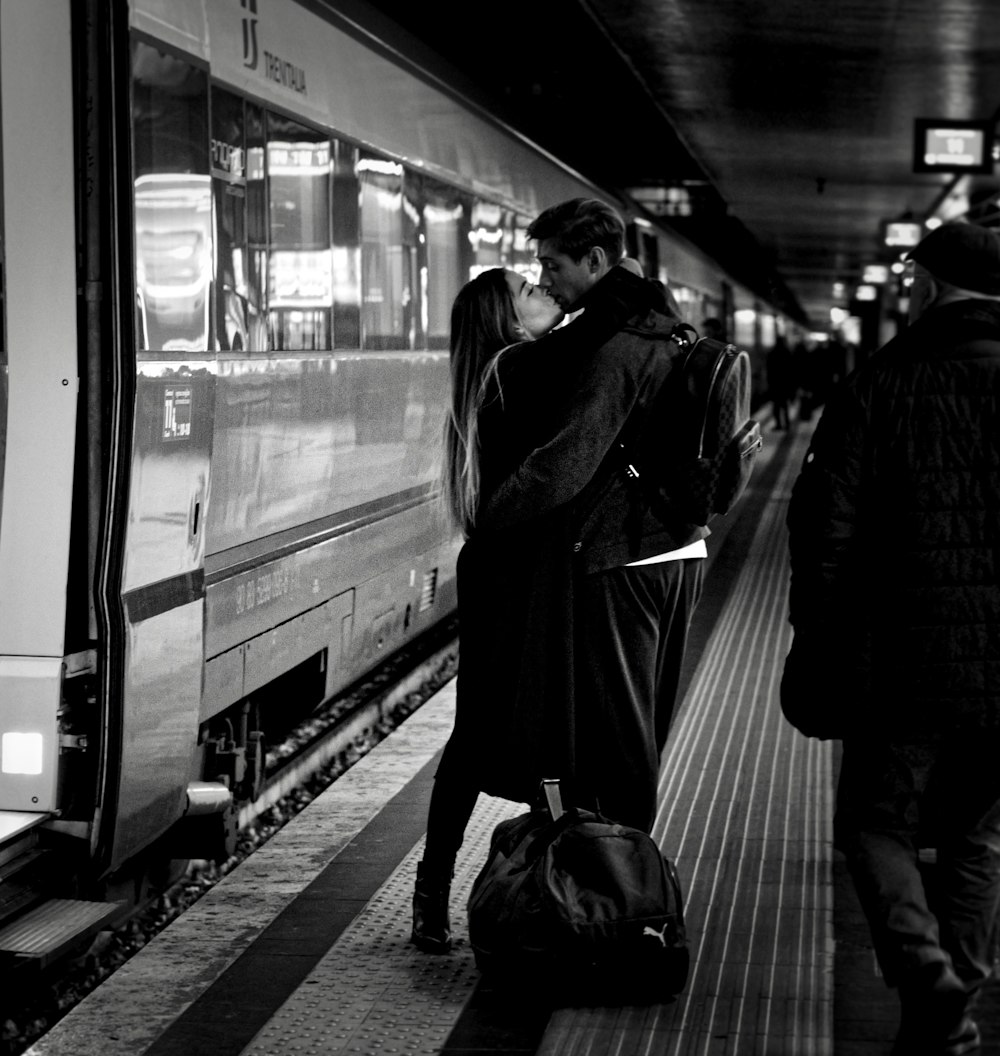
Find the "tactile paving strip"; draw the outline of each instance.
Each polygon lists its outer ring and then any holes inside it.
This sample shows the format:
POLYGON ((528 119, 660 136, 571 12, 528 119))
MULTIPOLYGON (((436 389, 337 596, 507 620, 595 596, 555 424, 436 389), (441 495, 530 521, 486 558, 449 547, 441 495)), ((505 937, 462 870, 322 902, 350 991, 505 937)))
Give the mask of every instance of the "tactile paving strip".
POLYGON ((469 825, 452 886, 451 911, 455 947, 449 956, 425 955, 410 944, 411 904, 416 867, 424 846, 420 841, 293 995, 244 1051, 243 1056, 378 1056, 439 1053, 479 978, 467 934, 465 907, 472 884, 483 860, 495 824, 524 810, 512 802, 481 796, 469 825))
POLYGON ((787 616, 787 542, 784 521, 791 485, 801 463, 809 435, 799 435, 783 470, 668 740, 660 784, 661 805, 653 835, 676 863, 687 898, 686 917, 692 957, 691 975, 684 993, 672 1004, 600 1009, 569 1009, 556 1011, 537 1056, 600 1056, 629 1053, 668 1056, 829 1056, 833 1047, 832 998, 833 977, 831 743, 805 739, 783 720, 778 701, 778 684, 791 637, 787 616))

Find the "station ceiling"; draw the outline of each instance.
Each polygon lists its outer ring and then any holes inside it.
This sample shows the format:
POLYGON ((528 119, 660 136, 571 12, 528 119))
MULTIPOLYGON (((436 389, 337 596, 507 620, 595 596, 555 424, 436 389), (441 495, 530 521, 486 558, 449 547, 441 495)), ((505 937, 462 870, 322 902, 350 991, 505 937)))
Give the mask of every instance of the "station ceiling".
POLYGON ((999 186, 994 178, 913 173, 913 131, 915 118, 992 119, 1000 109, 1000 0, 548 0, 541 4, 479 6, 453 0, 375 0, 373 5, 461 74, 476 100, 599 183, 618 188, 683 188, 691 199, 692 214, 666 220, 728 264, 732 273, 816 328, 827 329, 835 282, 843 282, 848 297, 865 266, 881 258, 879 222, 909 214, 918 219, 971 208, 980 222, 989 222, 999 186))
POLYGON ((991 119, 1000 105, 1000 3, 994 0, 703 0, 590 0, 590 7, 676 128, 728 206, 768 251, 810 318, 827 321, 833 281, 846 281, 852 290, 863 265, 879 259, 879 221, 910 213, 921 219, 934 210, 953 176, 913 173, 914 118, 991 119))

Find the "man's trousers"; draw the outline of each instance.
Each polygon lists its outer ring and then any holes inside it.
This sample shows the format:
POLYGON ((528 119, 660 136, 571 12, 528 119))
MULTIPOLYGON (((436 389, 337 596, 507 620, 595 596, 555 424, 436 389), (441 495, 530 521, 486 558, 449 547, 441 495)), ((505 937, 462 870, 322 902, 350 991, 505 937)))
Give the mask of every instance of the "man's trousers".
POLYGON ((886 983, 896 987, 921 965, 937 961, 950 962, 970 993, 975 991, 991 973, 994 953, 994 929, 1000 892, 1000 732, 977 731, 895 741, 851 739, 845 742, 835 823, 835 843, 844 853, 868 922, 886 983), (918 859, 919 847, 936 847, 936 865, 922 874, 918 859))
POLYGON ((577 701, 580 762, 601 813, 618 822, 650 831, 655 818, 660 757, 671 724, 691 617, 700 592, 703 559, 695 558, 616 568, 584 576, 577 588, 577 701))

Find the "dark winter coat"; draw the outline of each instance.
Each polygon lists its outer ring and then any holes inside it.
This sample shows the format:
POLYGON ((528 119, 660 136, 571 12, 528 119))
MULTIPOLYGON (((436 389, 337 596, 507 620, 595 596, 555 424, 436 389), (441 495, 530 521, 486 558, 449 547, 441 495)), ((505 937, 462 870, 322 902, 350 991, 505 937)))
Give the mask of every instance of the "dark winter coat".
MULTIPOLYGON (((571 545, 582 572, 598 572, 679 548, 710 534, 708 528, 682 520, 665 524, 649 509, 640 490, 628 479, 619 439, 637 434, 647 424, 653 400, 678 360, 680 350, 668 340, 679 319, 670 313, 661 286, 616 268, 591 293, 582 318, 529 346, 532 366, 544 355, 554 364, 543 400, 535 400, 533 421, 526 425, 536 442, 527 455, 506 461, 507 476, 494 487, 484 488, 484 502, 477 525, 486 530, 504 529, 522 523, 543 512, 571 504, 567 512, 573 536, 571 545), (621 326, 616 314, 633 298, 643 306, 621 326), (588 315, 594 321, 576 338, 573 327, 587 326, 588 315), (604 334, 603 342, 589 339, 604 334)), ((670 455, 666 449, 646 457, 637 449, 637 461, 651 464, 670 455)), ((489 444, 484 432, 484 467, 489 444)))
MULTIPOLYGON (((797 642, 812 653, 811 674, 816 701, 838 697, 847 733, 869 731, 901 736, 950 728, 1000 726, 1000 304, 982 300, 965 300, 930 309, 848 379, 822 417, 792 496, 788 517, 792 574, 789 611, 797 642)), ((800 706, 809 709, 805 687, 800 706)))
POLYGON ((674 536, 657 523, 644 530, 633 501, 618 484, 625 472, 614 442, 631 412, 638 413, 668 367, 664 336, 677 320, 656 310, 663 306, 662 287, 617 268, 599 283, 581 316, 546 337, 508 350, 499 361, 500 386, 490 390, 479 419, 482 500, 476 526, 460 554, 458 572, 460 639, 456 732, 468 761, 472 776, 483 791, 515 800, 533 800, 540 777, 572 775, 576 751, 574 623, 575 581, 593 563, 606 567, 677 547, 706 532, 682 526, 674 536), (631 322, 641 336, 620 336, 631 322), (583 411, 588 397, 597 407, 583 411), (584 413, 596 420, 578 423, 584 413))

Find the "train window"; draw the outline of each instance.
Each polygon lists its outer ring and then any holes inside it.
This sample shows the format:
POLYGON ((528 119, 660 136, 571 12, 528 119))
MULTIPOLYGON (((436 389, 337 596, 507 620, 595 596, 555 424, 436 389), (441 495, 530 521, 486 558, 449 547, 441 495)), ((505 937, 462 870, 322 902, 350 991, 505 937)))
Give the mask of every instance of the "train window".
POLYGON ((249 349, 253 351, 266 351, 270 346, 266 310, 266 286, 268 243, 268 212, 265 170, 265 144, 264 111, 257 105, 244 103, 244 135, 246 151, 246 214, 248 251, 247 270, 249 349))
POLYGON ((702 318, 709 313, 705 311, 703 307, 705 300, 704 296, 698 291, 684 284, 669 281, 669 273, 661 275, 661 282, 666 280, 680 310, 681 319, 699 328, 702 318))
POLYGON ((734 316, 733 341, 742 347, 751 350, 756 349, 758 342, 758 313, 755 307, 744 307, 736 309, 734 316))
POLYGON ((267 297, 273 346, 279 350, 318 350, 331 348, 331 315, 333 296, 330 199, 331 144, 328 137, 289 119, 267 113, 266 177, 268 190, 269 242, 267 297))
POLYGON ((335 348, 360 348, 360 214, 359 210, 360 183, 357 171, 358 163, 358 149, 341 141, 333 141, 333 311, 335 348))
POLYGON ((531 222, 529 218, 518 215, 514 217, 511 262, 512 269, 537 282, 539 268, 535 255, 534 247, 527 235, 527 229, 531 222))
POLYGON ((508 262, 508 253, 511 247, 512 237, 510 230, 510 219, 505 209, 493 203, 476 201, 473 207, 471 224, 470 239, 475 258, 471 271, 470 278, 486 270, 505 266, 508 262))
POLYGON ((403 301, 403 322, 407 348, 413 349, 422 347, 425 341, 426 324, 423 249, 425 241, 424 223, 421 207, 421 178, 408 172, 404 172, 402 207, 403 211, 402 242, 404 248, 403 259, 408 272, 404 279, 404 290, 408 292, 403 301))
POLYGON ((410 278, 412 271, 409 248, 403 242, 403 165, 361 151, 358 162, 361 190, 362 344, 368 350, 402 349, 407 347, 406 307, 411 299, 410 278))
POLYGON ((208 88, 206 72, 148 44, 135 41, 132 54, 138 344, 140 348, 157 350, 206 351, 209 347, 213 257, 212 204, 209 169, 208 88))
POLYGON ((216 219, 214 305, 215 338, 218 349, 239 351, 250 348, 250 302, 248 280, 246 214, 246 154, 244 128, 244 105, 241 98, 214 87, 211 93, 211 171, 216 219))
POLYGON ((422 207, 426 278, 424 289, 426 344, 431 349, 449 348, 450 316, 454 299, 469 273, 470 259, 469 221, 470 205, 457 191, 430 180, 424 180, 422 207))

